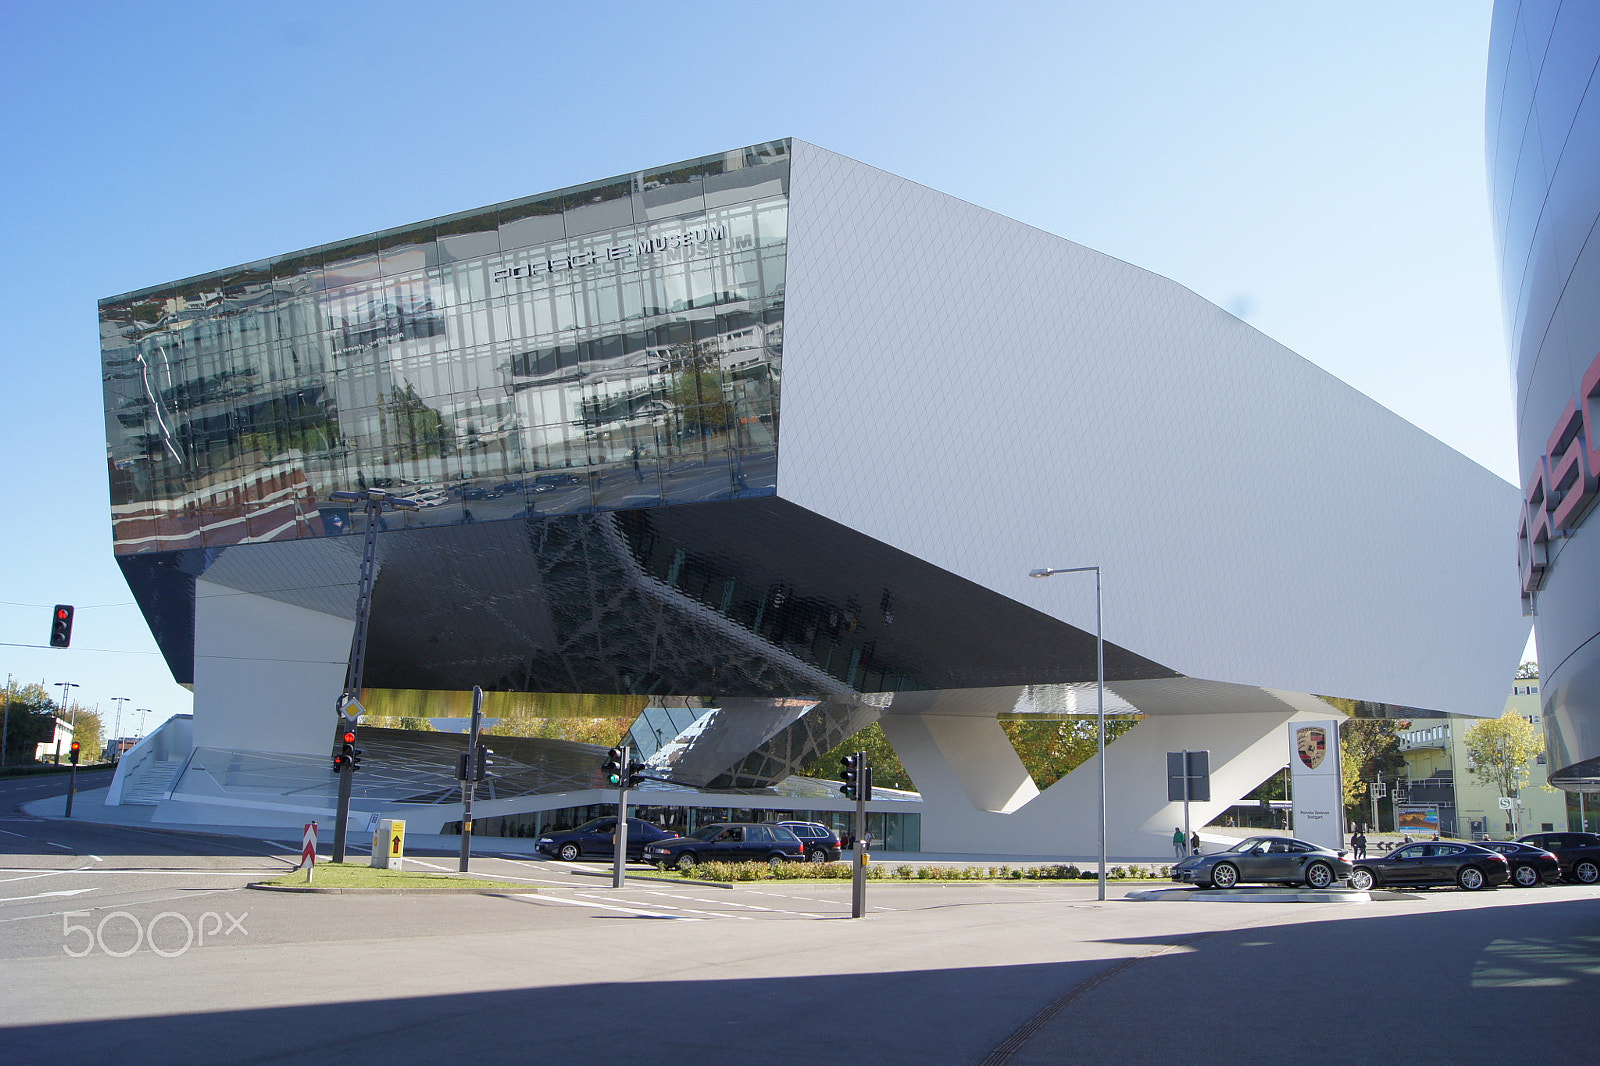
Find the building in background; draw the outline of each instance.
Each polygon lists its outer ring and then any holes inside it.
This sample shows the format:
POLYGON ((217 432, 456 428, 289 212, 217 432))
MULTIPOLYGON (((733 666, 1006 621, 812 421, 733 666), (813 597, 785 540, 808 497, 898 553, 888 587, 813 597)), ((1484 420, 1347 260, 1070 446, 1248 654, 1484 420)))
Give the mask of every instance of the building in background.
MULTIPOLYGON (((1390 786, 1402 790, 1404 797, 1390 799, 1399 807, 1438 807, 1440 828, 1444 833, 1476 839, 1481 836, 1504 838, 1532 832, 1570 829, 1566 793, 1548 786, 1548 757, 1540 753, 1527 768, 1529 781, 1514 798, 1512 810, 1504 809, 1497 787, 1482 783, 1473 773, 1464 738, 1475 722, 1470 719, 1452 718, 1444 720, 1420 720, 1400 736, 1400 747, 1406 762, 1406 780, 1390 786)), ((1525 716, 1537 728, 1543 727, 1539 679, 1517 679, 1504 709, 1525 716)))
POLYGON ((1511 367, 1515 384, 1518 445, 1524 499, 1515 534, 1525 612, 1535 615, 1550 782, 1567 790, 1600 791, 1600 639, 1600 523, 1592 515, 1600 490, 1600 298, 1600 244, 1592 239, 1600 219, 1600 103, 1591 84, 1600 56, 1600 8, 1590 5, 1499 0, 1494 11, 1488 76, 1486 152, 1499 252, 1511 367))
MULTIPOLYGON (((1173 281, 820 148, 781 139, 323 246, 103 300, 101 321, 115 553, 176 678, 195 687, 195 709, 123 759, 111 798, 142 796, 165 821, 301 822, 332 809, 328 750, 351 634, 363 519, 330 494, 378 487, 409 496, 419 509, 383 518, 365 682, 372 689, 526 695, 534 713, 634 716, 661 786, 638 802, 714 805, 707 795, 742 795, 738 807, 843 812, 849 801, 790 781, 796 769, 878 720, 919 790, 918 805, 922 850, 1081 856, 1095 851, 1098 760, 1040 791, 1005 736, 1003 718, 1076 718, 1096 713, 1096 611, 1092 574, 1030 580, 1035 567, 1098 565, 1104 578, 1107 711, 1140 723, 1107 750, 1112 854, 1163 854, 1177 811, 1163 789, 1166 751, 1210 750, 1213 800, 1192 813, 1201 825, 1284 764, 1288 722, 1332 717, 1325 695, 1354 699, 1375 715, 1488 714, 1527 637, 1500 534, 1519 506, 1516 489, 1173 281)), ((450 823, 455 736, 414 732, 385 737, 359 776, 354 816, 401 813, 416 832, 450 823)), ((511 818, 605 802, 595 753, 501 740, 500 778, 482 817, 511 818)))

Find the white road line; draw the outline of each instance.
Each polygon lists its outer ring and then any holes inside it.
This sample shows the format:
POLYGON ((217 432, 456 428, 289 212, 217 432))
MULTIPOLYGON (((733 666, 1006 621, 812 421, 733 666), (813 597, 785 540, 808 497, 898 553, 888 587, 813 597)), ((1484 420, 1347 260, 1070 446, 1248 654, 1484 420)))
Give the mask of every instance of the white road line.
MULTIPOLYGON (((732 901, 712 900, 650 890, 649 894, 709 904, 715 906, 726 906, 750 909, 771 913, 797 914, 798 912, 738 903, 732 901)), ((808 914, 804 917, 819 917, 816 915, 808 914)))
MULTIPOLYGON (((54 870, 50 871, 28 871, 24 877, 0 878, 0 882, 17 881, 52 876, 58 876, 64 874, 75 872, 67 870, 54 870)), ((20 870, 8 870, 7 872, 24 872, 20 870)))
POLYGON ((0 834, 1 833, 25 839, 27 838, 22 834, 16 833, 9 831, 4 830, 0 830, 0 834))
POLYGON ((92 861, 99 862, 104 862, 103 858, 93 855, 88 856, 92 861))
MULTIPOLYGON (((180 900, 191 900, 205 895, 226 893, 243 890, 220 889, 188 893, 176 896, 158 897, 154 899, 102 904, 90 907, 92 911, 104 910, 117 907, 126 909, 130 906, 143 906, 180 900)), ((41 918, 52 918, 60 916, 63 912, 54 911, 38 914, 0 918, 0 924, 4 924, 41 918)))
POLYGON ((51 846, 63 849, 69 851, 73 851, 74 849, 68 846, 53 842, 45 841, 45 843, 51 846))
POLYGON ((49 897, 73 896, 97 890, 94 887, 72 890, 61 890, 20 897, 0 898, 0 904, 49 897))
MULTIPOLYGON (((704 915, 711 918, 756 921, 752 916, 729 914, 657 903, 653 905, 667 910, 680 911, 690 914, 704 915)), ((586 899, 605 899, 615 902, 626 902, 612 897, 601 897, 584 895, 586 899)))
POLYGON ((569 899, 550 896, 526 896, 525 898, 538 902, 553 902, 571 905, 583 906, 647 917, 683 920, 702 920, 697 918, 691 918, 683 915, 665 914, 634 908, 611 906, 605 904, 583 900, 569 899))
POLYGON ((403 862, 424 866, 433 869, 448 872, 452 872, 449 867, 443 866, 413 858, 405 858, 403 862))

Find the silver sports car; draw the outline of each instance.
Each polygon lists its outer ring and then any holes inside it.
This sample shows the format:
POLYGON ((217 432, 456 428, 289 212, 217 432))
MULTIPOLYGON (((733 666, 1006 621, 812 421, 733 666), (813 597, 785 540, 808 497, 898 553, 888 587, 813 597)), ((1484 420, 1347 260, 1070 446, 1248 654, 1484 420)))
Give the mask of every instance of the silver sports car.
POLYGON ((1264 882, 1302 884, 1318 889, 1327 888, 1350 875, 1352 867, 1341 851, 1335 851, 1304 841, 1286 837, 1258 836, 1244 839, 1226 851, 1193 856, 1178 863, 1173 869, 1172 880, 1207 887, 1230 888, 1243 882, 1264 882))

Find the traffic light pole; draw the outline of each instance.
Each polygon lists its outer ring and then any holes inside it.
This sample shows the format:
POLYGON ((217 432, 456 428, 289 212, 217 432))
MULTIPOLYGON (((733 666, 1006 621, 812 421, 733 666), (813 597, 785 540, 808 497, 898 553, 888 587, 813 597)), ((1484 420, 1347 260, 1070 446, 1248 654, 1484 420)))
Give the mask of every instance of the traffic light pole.
POLYGON ((75 781, 77 769, 77 760, 75 757, 72 761, 71 769, 69 773, 69 789, 67 795, 64 817, 69 818, 72 816, 73 805, 75 793, 75 781))
POLYGON ((472 827, 472 808, 476 790, 477 749, 479 744, 482 718, 483 693, 480 687, 473 686, 473 705, 467 751, 461 767, 463 812, 460 853, 458 871, 464 873, 469 871, 472 827))
POLYGON ((871 771, 865 752, 857 752, 858 784, 855 797, 856 801, 853 867, 852 872, 852 918, 861 918, 865 916, 866 846, 867 820, 865 803, 870 791, 871 771))
MULTIPOLYGON (((375 579, 375 561, 379 516, 388 497, 386 493, 371 494, 364 494, 367 525, 355 613, 355 624, 345 685, 338 704, 341 732, 344 726, 344 711, 348 702, 358 698, 363 675, 372 590, 375 579)), ((336 863, 344 862, 354 766, 348 759, 341 764, 335 823, 335 836, 332 861, 336 863)))
POLYGON ((624 753, 621 780, 618 790, 617 813, 617 821, 614 839, 613 888, 621 888, 625 885, 628 829, 627 812, 628 780, 633 768, 632 746, 623 745, 624 753))

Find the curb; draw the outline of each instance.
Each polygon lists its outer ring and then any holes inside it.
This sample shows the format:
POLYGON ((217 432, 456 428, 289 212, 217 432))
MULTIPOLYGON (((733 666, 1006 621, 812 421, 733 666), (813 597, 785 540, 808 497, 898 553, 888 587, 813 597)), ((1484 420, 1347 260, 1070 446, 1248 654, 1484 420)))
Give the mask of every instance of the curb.
POLYGON ((531 887, 517 891, 521 886, 510 885, 505 888, 479 888, 457 887, 420 888, 416 887, 398 888, 324 887, 291 885, 274 885, 263 882, 255 882, 245 885, 248 889, 264 891, 306 894, 400 895, 460 895, 471 894, 491 896, 537 894, 537 889, 531 887))

